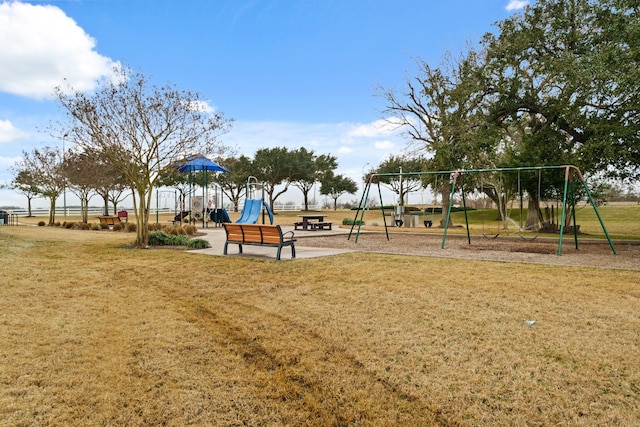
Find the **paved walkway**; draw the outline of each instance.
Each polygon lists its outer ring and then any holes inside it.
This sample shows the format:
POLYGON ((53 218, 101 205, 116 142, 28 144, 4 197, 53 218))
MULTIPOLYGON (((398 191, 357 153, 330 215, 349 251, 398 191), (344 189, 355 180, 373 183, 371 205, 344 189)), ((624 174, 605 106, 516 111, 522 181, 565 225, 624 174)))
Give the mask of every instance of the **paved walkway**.
MULTIPOLYGON (((188 251, 192 253, 223 256, 224 245, 226 238, 225 232, 223 228, 206 228, 198 231, 206 234, 198 237, 207 240, 211 245, 212 248, 188 251)), ((277 248, 271 247, 264 247, 248 245, 243 245, 243 254, 238 253, 238 245, 231 243, 228 247, 228 257, 241 257, 276 260, 277 248)), ((303 241, 298 240, 295 245, 296 253, 296 258, 300 259, 336 255, 344 253, 353 252, 353 250, 328 248, 306 247, 302 245, 303 241)), ((348 234, 349 230, 339 228, 331 231, 310 231, 294 230, 294 226, 281 226, 283 232, 294 231, 294 237, 321 235, 324 236, 340 234, 348 234)), ((291 259, 291 247, 284 247, 281 252, 281 260, 287 260, 291 259)))

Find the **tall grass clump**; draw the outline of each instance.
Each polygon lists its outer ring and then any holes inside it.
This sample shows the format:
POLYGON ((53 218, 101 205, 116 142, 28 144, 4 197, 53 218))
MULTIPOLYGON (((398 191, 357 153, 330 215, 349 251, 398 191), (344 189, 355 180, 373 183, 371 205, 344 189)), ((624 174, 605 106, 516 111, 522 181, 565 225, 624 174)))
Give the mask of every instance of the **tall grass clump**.
POLYGON ((197 228, 195 225, 189 224, 183 227, 184 230, 187 235, 192 236, 196 234, 197 232, 197 228))

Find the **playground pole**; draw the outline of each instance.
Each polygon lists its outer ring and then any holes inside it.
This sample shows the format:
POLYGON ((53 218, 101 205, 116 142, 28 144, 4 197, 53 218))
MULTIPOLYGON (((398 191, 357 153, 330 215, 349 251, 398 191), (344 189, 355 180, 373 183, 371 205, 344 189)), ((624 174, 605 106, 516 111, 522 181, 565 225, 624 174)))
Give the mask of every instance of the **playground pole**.
POLYGON ((366 184, 365 188, 353 221, 350 231, 348 235, 348 240, 350 240, 354 228, 358 222, 358 217, 360 214, 360 219, 358 228, 356 234, 355 243, 357 243, 359 235, 360 229, 360 225, 364 217, 364 213, 366 208, 366 200, 367 200, 371 182, 371 176, 366 184))
POLYGON ((610 237, 606 228, 599 212, 596 204, 592 197, 591 193, 586 183, 578 171, 582 183, 589 200, 595 212, 604 233, 611 249, 614 254, 617 255, 617 252, 610 237))
POLYGON ((469 227, 467 210, 466 207, 466 203, 464 185, 464 180, 461 186, 462 197, 464 213, 468 241, 469 246, 471 243, 469 227))
POLYGON ((388 229, 386 221, 386 218, 384 214, 384 207, 382 202, 382 198, 380 184, 379 179, 378 181, 378 191, 380 199, 381 209, 383 220, 383 222, 385 226, 385 231, 387 240, 389 240, 389 236, 388 229))
POLYGON ((441 249, 444 249, 447 233, 448 228, 450 219, 453 197, 455 193, 455 188, 458 172, 459 171, 454 171, 451 175, 452 187, 449 202, 448 210, 445 223, 445 228, 443 234, 443 238, 441 246, 441 249))

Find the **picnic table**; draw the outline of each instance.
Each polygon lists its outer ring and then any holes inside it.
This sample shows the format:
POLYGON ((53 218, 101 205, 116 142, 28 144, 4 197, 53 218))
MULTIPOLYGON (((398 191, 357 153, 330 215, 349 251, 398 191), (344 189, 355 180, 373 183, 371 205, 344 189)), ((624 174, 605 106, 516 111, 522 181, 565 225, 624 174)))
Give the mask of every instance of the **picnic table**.
POLYGON ((331 222, 325 220, 326 215, 318 214, 306 214, 304 215, 298 215, 302 220, 294 223, 294 229, 297 230, 299 229, 304 230, 310 230, 314 231, 321 230, 331 230, 332 224, 331 222))

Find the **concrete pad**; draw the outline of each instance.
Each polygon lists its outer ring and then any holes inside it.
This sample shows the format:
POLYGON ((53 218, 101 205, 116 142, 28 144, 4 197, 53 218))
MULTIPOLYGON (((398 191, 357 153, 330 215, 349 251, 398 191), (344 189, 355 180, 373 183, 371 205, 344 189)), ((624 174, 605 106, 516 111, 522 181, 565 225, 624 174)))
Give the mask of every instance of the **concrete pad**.
MULTIPOLYGON (((205 235, 198 237, 208 241, 212 248, 192 250, 187 251, 190 253, 223 256, 224 245, 226 240, 226 235, 223 228, 207 228, 198 230, 205 235)), ((228 257, 238 257, 276 260, 277 248, 248 245, 243 245, 243 254, 238 253, 238 244, 230 244, 228 247, 228 257)), ((296 259, 302 259, 336 255, 352 252, 356 252, 353 250, 328 248, 306 247, 301 245, 302 240, 298 240, 295 245, 296 253, 296 259)), ((349 230, 339 229, 328 231, 310 231, 294 230, 294 226, 281 226, 283 232, 294 231, 294 239, 306 235, 312 236, 320 234, 324 236, 339 234, 347 235, 349 230)), ((291 260, 291 247, 284 247, 281 252, 281 260, 291 260)))

